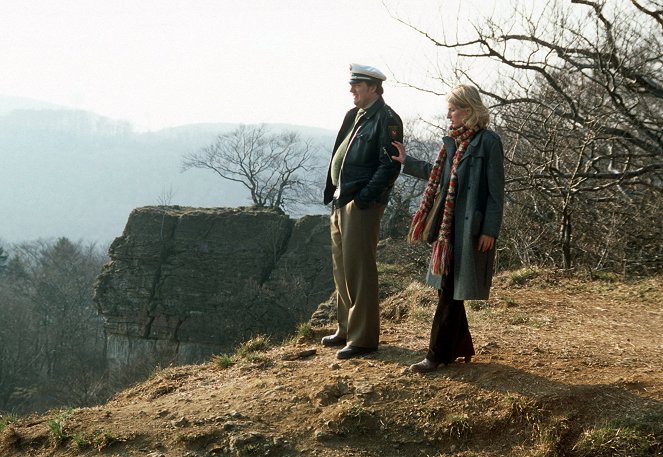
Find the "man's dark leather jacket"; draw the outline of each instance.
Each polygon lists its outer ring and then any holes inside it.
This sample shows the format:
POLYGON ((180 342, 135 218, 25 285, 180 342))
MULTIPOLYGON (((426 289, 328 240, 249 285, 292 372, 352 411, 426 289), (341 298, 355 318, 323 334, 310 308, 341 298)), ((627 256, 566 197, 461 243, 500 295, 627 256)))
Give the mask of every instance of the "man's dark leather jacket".
MULTIPOLYGON (((391 156, 397 156, 398 152, 391 142, 396 141, 403 142, 403 130, 401 118, 380 97, 366 112, 360 119, 351 138, 341 169, 339 177, 340 192, 335 201, 336 207, 341 207, 353 200, 358 208, 364 209, 374 204, 384 204, 388 202, 389 194, 400 171, 400 163, 391 159, 391 156)), ((352 126, 358 109, 354 108, 346 114, 332 151, 332 156, 352 126)), ((333 200, 336 189, 331 180, 331 159, 330 161, 324 195, 324 203, 328 204, 333 200)))

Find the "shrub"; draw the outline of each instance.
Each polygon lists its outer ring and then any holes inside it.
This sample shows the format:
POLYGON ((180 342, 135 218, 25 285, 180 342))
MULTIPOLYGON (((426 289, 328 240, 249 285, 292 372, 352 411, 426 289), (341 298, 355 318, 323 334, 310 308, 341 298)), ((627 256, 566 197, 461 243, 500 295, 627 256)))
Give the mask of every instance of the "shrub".
POLYGON ((17 422, 19 418, 17 415, 11 414, 4 415, 0 414, 0 432, 2 432, 9 424, 17 422))
POLYGON ((312 324, 309 322, 304 322, 299 325, 296 332, 296 337, 300 339, 303 339, 309 337, 312 333, 312 324))
POLYGON ((55 418, 48 421, 49 433, 51 439, 56 446, 64 442, 67 437, 64 427, 65 421, 67 417, 72 413, 72 409, 68 409, 66 410, 62 410, 57 414, 55 418))
POLYGON ((236 355, 241 358, 246 358, 253 353, 266 351, 270 348, 271 344, 268 336, 262 335, 258 335, 241 344, 236 351, 236 355))
POLYGON ((215 362, 219 367, 219 368, 224 369, 228 368, 234 364, 234 360, 233 360, 232 356, 231 356, 227 354, 221 354, 223 355, 214 356, 213 359, 215 362))

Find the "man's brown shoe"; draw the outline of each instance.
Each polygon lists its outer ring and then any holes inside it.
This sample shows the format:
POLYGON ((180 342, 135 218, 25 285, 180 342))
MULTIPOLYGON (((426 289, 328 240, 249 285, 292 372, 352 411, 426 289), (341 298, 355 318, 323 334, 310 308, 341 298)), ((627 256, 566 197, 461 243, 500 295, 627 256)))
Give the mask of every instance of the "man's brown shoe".
POLYGON ((327 347, 336 346, 342 346, 346 344, 346 338, 341 337, 336 335, 330 335, 322 338, 321 343, 322 345, 327 347))
POLYGON ((421 373, 425 373, 435 371, 439 365, 439 364, 430 360, 426 358, 421 361, 410 366, 410 370, 414 372, 421 373))

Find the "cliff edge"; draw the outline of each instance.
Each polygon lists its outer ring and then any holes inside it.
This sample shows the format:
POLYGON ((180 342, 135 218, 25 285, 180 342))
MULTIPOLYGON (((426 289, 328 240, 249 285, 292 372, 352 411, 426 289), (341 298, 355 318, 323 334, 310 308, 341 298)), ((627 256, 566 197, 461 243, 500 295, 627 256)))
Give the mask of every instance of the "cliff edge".
POLYGON ((195 363, 208 359, 211 355, 228 351, 239 342, 258 334, 280 337, 291 333, 300 323, 308 320, 318 304, 327 298, 333 289, 328 216, 307 216, 294 220, 277 210, 248 208, 225 208, 145 207, 136 209, 130 215, 123 234, 114 241, 109 249, 110 261, 103 269, 96 282, 94 299, 100 313, 104 317, 107 340, 107 357, 112 370, 125 370, 134 365, 161 365, 195 363))

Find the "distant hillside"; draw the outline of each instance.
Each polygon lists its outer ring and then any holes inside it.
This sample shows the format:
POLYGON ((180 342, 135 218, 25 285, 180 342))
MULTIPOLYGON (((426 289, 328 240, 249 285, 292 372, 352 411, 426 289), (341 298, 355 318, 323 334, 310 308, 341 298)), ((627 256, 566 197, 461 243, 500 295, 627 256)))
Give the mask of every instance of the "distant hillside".
MULTIPOLYGON (((181 157, 212 142, 216 136, 233 129, 238 124, 206 124, 190 125, 150 132, 136 132, 130 123, 102 117, 88 112, 49 108, 48 104, 19 98, 1 97, 3 108, 0 112, 0 187, 2 194, 0 201, 0 241, 11 242, 65 236, 77 240, 108 242, 120 234, 131 210, 137 207, 156 204, 165 196, 172 195, 168 203, 186 206, 213 207, 233 207, 250 203, 247 192, 238 184, 224 181, 212 173, 199 170, 180 171, 181 157)), ((273 125, 272 130, 291 129, 313 139, 328 149, 333 139, 333 132, 308 127, 273 125)))
POLYGON ((44 109, 65 109, 64 107, 54 104, 24 97, 8 96, 0 96, 0 116, 10 113, 11 111, 25 109, 35 110, 44 109))

